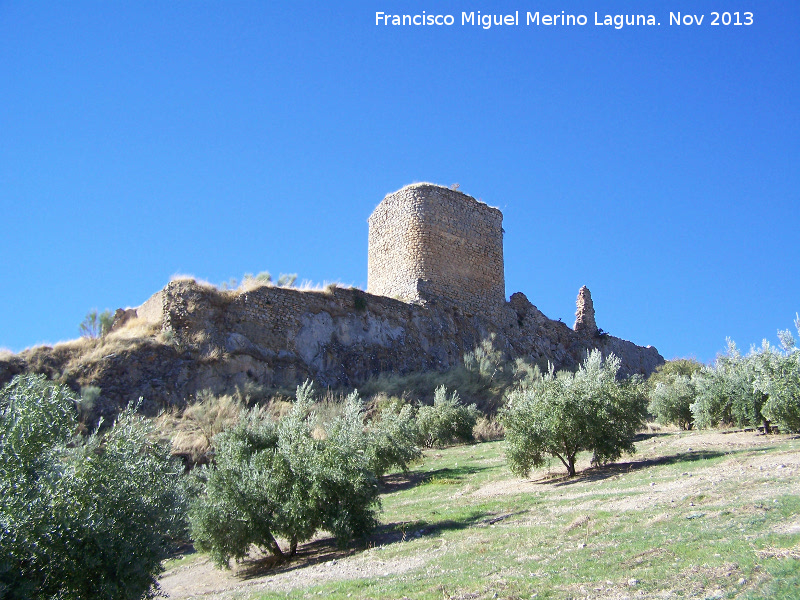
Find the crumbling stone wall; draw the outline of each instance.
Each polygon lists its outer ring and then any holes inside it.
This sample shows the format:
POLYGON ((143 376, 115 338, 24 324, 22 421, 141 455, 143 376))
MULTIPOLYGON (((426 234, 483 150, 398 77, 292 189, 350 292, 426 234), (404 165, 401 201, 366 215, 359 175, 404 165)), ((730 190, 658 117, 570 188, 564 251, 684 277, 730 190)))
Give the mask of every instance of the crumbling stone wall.
POLYGON ((582 332, 591 335, 597 334, 598 330, 595 319, 595 312, 590 291, 585 285, 580 288, 576 303, 576 320, 573 329, 577 332, 582 332))
POLYGON ((467 313, 491 317, 505 302, 502 216, 501 212, 463 193, 433 184, 421 183, 407 186, 385 197, 369 218, 368 293, 398 298, 408 302, 424 303, 436 297, 447 299, 467 313))

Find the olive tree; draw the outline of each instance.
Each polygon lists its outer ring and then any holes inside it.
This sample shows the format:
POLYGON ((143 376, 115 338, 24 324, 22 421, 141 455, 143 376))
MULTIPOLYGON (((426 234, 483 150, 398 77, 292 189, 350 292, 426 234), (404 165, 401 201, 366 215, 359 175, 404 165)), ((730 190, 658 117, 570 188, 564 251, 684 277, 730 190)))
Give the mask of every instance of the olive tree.
POLYGON ((695 401, 696 391, 692 375, 701 371, 704 365, 692 359, 677 359, 665 362, 657 367, 647 380, 649 401, 648 412, 655 417, 657 421, 663 424, 674 424, 685 430, 693 429, 694 421, 690 405, 695 401))
POLYGON ((682 429, 688 430, 692 429, 694 423, 691 405, 695 401, 696 391, 692 378, 683 375, 679 375, 667 382, 658 381, 649 393, 648 412, 654 416, 659 423, 676 425, 682 429))
POLYGON ((618 459, 623 451, 635 452, 634 435, 645 419, 646 396, 642 382, 637 378, 617 382, 616 376, 620 366, 620 360, 611 354, 604 362, 600 351, 592 350, 576 373, 565 371, 554 373, 553 368, 541 378, 511 392, 500 417, 506 431, 506 453, 512 473, 526 477, 532 468, 543 465, 549 457, 559 458, 570 476, 576 475, 575 464, 579 451, 592 451, 594 464, 604 464, 618 459))
POLYGON ((174 539, 184 534, 186 502, 181 482, 182 468, 170 460, 167 450, 152 441, 150 425, 129 406, 105 432, 83 437, 77 436, 77 398, 70 390, 39 375, 16 376, 0 393, 0 598, 19 598, 76 600, 90 598, 134 600, 157 593, 156 577, 174 539))
POLYGON ((313 395, 311 381, 297 388, 296 401, 289 414, 276 423, 256 408, 243 412, 235 427, 215 436, 216 464, 205 471, 206 489, 193 506, 190 514, 193 539, 200 550, 208 551, 217 565, 228 568, 230 559, 244 559, 252 543, 271 553, 281 561, 295 556, 299 543, 309 539, 321 528, 333 533, 341 544, 366 534, 377 524, 375 513, 378 505, 377 480, 369 467, 361 403, 356 393, 348 397, 342 415, 329 424, 323 436, 314 434, 313 395), (279 538, 288 543, 288 548, 280 547, 279 538))
POLYGON ((473 430, 479 414, 475 404, 467 406, 461 403, 458 392, 454 391, 448 396, 446 387, 442 385, 435 389, 433 406, 421 406, 418 412, 417 419, 419 441, 427 447, 442 446, 458 442, 467 443, 474 441, 473 430))
POLYGON ((407 471, 410 463, 421 457, 421 450, 417 445, 418 427, 413 408, 410 404, 403 404, 386 407, 374 418, 368 421, 365 453, 368 459, 369 466, 376 476, 381 476, 392 468, 398 468, 407 471))
POLYGON ((766 393, 755 385, 758 373, 757 366, 761 359, 759 355, 773 352, 766 340, 760 352, 753 351, 744 357, 732 341, 728 339, 728 348, 726 353, 717 357, 714 366, 704 368, 691 379, 696 389, 696 399, 691 408, 695 424, 701 428, 714 427, 718 425, 756 426, 763 424, 766 433, 770 431, 769 418, 761 411, 768 397, 766 393))
MULTIPOLYGON (((768 398, 762 410, 765 416, 776 423, 781 430, 787 432, 800 432, 800 352, 793 336, 787 330, 779 332, 782 348, 782 352, 777 351, 763 354, 759 357, 756 365, 757 375, 755 383, 757 390, 767 394, 768 398)), ((795 324, 800 335, 800 317, 796 317, 795 324)))

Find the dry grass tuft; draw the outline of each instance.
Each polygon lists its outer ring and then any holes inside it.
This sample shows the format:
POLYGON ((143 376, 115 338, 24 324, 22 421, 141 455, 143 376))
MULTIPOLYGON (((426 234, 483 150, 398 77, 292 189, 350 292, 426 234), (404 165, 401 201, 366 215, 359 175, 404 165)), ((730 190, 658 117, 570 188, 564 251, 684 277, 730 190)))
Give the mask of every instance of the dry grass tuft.
POLYGON ((173 454, 187 454, 195 463, 210 450, 213 444, 213 436, 235 425, 238 421, 239 415, 245 407, 239 396, 225 395, 216 396, 208 390, 204 390, 198 393, 196 401, 188 406, 179 414, 171 415, 171 424, 174 428, 172 438, 173 454))
POLYGON ((473 429, 473 435, 477 441, 491 441, 503 439, 505 435, 505 430, 501 423, 492 417, 480 416, 473 429))
POLYGON ((579 515, 565 528, 565 532, 569 532, 576 529, 586 526, 589 522, 591 518, 587 515, 579 515))
POLYGON ((139 317, 129 319, 120 326, 114 329, 106 335, 103 339, 106 343, 116 340, 124 340, 148 338, 156 336, 160 330, 160 323, 151 322, 139 317))
POLYGON ((183 281, 190 282, 194 283, 203 287, 215 288, 218 287, 206 280, 198 278, 190 274, 186 274, 176 273, 171 276, 169 282, 179 282, 183 281))
POLYGON ((228 358, 228 355, 224 349, 217 345, 209 347, 200 357, 199 360, 204 363, 214 363, 222 361, 228 358))

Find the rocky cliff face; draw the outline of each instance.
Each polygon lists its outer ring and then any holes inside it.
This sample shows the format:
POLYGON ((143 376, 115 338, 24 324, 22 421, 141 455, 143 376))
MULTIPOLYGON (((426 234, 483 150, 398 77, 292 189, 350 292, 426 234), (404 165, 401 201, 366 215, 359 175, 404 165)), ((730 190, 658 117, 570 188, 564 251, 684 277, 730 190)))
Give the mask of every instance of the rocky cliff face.
MULTIPOLYGON (((411 304, 354 289, 330 288, 323 292, 266 286, 244 291, 222 291, 187 280, 172 282, 132 313, 126 310, 119 315, 124 319, 106 339, 35 348, 0 361, 0 383, 6 383, 16 373, 31 371, 62 379, 77 391, 88 384, 102 388, 102 401, 94 412, 109 415, 128 402, 144 397, 143 411, 151 414, 168 405, 181 404, 205 387, 219 393, 250 385, 290 388, 309 377, 326 387, 352 387, 381 372, 405 373, 423 370, 445 370, 460 363, 464 355, 493 333, 496 345, 511 358, 522 357, 537 363, 552 362, 556 368, 574 368, 591 348, 598 348, 605 354, 613 353, 621 358, 623 374, 648 374, 665 361, 654 347, 642 347, 597 331, 593 316, 577 332, 561 322, 546 318, 521 292, 516 294, 491 318, 465 313, 448 299, 432 297, 423 305, 411 304), (140 335, 129 334, 134 323, 140 335)), ((582 287, 578 313, 593 313, 589 291, 582 287)))

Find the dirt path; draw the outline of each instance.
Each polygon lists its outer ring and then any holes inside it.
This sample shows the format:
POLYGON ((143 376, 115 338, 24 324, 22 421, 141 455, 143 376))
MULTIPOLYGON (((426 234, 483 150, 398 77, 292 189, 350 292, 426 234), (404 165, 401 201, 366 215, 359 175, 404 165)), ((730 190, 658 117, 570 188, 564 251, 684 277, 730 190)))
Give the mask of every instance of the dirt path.
POLYGON ((425 557, 421 556, 399 560, 382 560, 380 548, 373 548, 357 554, 337 551, 332 539, 320 539, 305 545, 293 562, 284 567, 277 566, 267 557, 261 557, 255 553, 251 556, 251 560, 229 571, 222 570, 213 565, 206 556, 200 556, 186 565, 177 567, 162 574, 160 582, 163 591, 172 599, 188 599, 193 598, 215 600, 229 599, 241 594, 248 595, 263 590, 277 590, 286 591, 297 588, 306 588, 324 582, 401 574, 424 565, 425 557))

